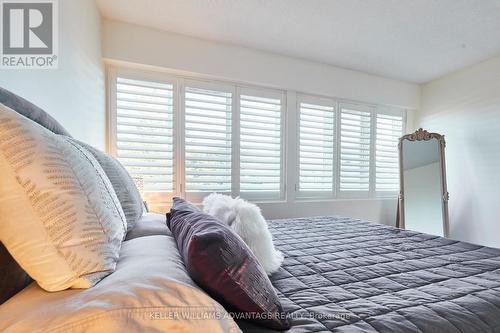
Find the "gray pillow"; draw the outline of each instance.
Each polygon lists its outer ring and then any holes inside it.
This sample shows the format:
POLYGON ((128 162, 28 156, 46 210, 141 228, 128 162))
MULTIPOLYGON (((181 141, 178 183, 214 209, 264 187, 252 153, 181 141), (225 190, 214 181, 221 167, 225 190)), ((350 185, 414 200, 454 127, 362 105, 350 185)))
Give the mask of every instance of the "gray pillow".
POLYGON ((8 107, 27 118, 32 120, 54 133, 63 135, 67 136, 71 136, 61 124, 43 110, 30 102, 15 94, 7 90, 0 87, 0 103, 8 107))
POLYGON ((141 217, 143 213, 143 200, 134 182, 129 174, 118 160, 111 156, 89 145, 74 139, 70 139, 74 142, 91 153, 99 163, 108 177, 114 189, 125 215, 127 223, 127 231, 130 231, 141 217))

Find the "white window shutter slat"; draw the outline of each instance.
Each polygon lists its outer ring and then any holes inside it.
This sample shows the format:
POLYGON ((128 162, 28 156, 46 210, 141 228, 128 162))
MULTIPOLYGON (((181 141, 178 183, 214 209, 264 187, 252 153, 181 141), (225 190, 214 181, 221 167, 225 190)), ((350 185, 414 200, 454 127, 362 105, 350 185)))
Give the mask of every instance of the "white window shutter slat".
POLYGON ((243 91, 239 94, 240 120, 240 192, 257 198, 277 197, 281 196, 282 180, 282 133, 281 129, 282 123, 282 99, 268 96, 269 95, 243 91))
POLYGON ((231 145, 232 93, 224 90, 208 89, 203 89, 196 87, 186 86, 184 90, 184 121, 185 134, 184 138, 185 174, 185 192, 231 192, 231 145))
POLYGON ((335 124, 335 112, 333 100, 329 103, 317 103, 309 97, 306 101, 299 101, 298 105, 299 119, 299 157, 299 179, 298 196, 305 196, 309 197, 324 196, 328 193, 333 195, 334 185, 334 157, 336 137, 335 124))
POLYGON ((371 112, 365 108, 354 105, 342 105, 340 111, 340 175, 339 188, 340 192, 349 192, 368 193, 370 189, 370 165, 371 143, 371 112))
POLYGON ((123 164, 132 177, 141 178, 144 185, 144 191, 152 192, 172 192, 174 176, 173 149, 173 84, 127 78, 118 76, 116 80, 116 120, 116 152, 118 160, 123 164))
POLYGON ((399 139, 403 134, 404 126, 403 122, 404 118, 402 114, 386 114, 378 112, 376 118, 376 138, 375 157, 376 179, 375 183, 376 191, 380 193, 386 192, 395 192, 399 191, 399 154, 398 147, 399 139))
POLYGON ((289 157, 297 164, 288 166, 290 178, 296 179, 296 199, 320 198, 324 199, 387 196, 394 196, 399 191, 399 169, 398 142, 405 129, 405 111, 397 108, 352 102, 338 102, 333 99, 297 93, 297 118, 290 121, 298 127, 285 131, 285 96, 283 91, 220 82, 173 77, 123 70, 112 70, 110 77, 111 97, 111 149, 133 177, 141 178, 146 192, 166 192, 170 194, 183 195, 196 202, 208 193, 215 191, 244 197, 251 200, 275 200, 284 198, 285 152, 285 132, 297 144, 289 157))

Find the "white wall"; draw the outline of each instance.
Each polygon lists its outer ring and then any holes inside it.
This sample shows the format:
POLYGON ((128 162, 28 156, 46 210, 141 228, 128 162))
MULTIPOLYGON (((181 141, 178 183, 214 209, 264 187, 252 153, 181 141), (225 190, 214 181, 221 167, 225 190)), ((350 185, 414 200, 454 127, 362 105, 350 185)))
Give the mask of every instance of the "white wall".
POLYGON ((94 1, 86 0, 59 1, 59 68, 55 70, 0 70, 0 86, 5 88, 29 100, 44 109, 62 124, 72 135, 101 149, 105 147, 106 120, 105 105, 105 86, 104 73, 101 49, 101 18, 96 5, 94 1))
POLYGON ((391 105, 414 109, 419 108, 420 89, 417 85, 317 63, 245 48, 198 39, 130 24, 104 20, 103 25, 103 54, 105 58, 118 61, 155 66, 161 68, 210 75, 218 78, 302 92, 356 100, 367 102, 391 105))
POLYGON ((397 212, 397 203, 396 199, 360 199, 354 200, 340 199, 329 201, 290 201, 278 203, 259 203, 258 205, 266 218, 271 219, 300 217, 330 215, 336 215, 364 219, 369 221, 381 223, 394 226, 397 212))
POLYGON ((450 236, 453 238, 491 246, 500 247, 500 92, 500 56, 449 75, 424 85, 422 91, 422 108, 415 120, 415 125, 444 134, 447 142, 446 157, 450 198, 450 236))
MULTIPOLYGON (((379 104, 398 106, 410 109, 418 109, 420 99, 420 89, 417 85, 326 65, 235 46, 203 40, 120 22, 103 21, 103 55, 108 62, 116 65, 133 66, 155 70, 198 75, 250 84, 254 84, 288 90, 287 98, 288 128, 296 128, 294 121, 296 91, 379 104)), ((395 224, 397 199, 310 201, 295 201, 293 187, 295 180, 294 170, 287 170, 287 200, 283 202, 263 203, 258 204, 267 218, 278 218, 335 214, 361 218, 388 224, 395 224)), ((288 149, 294 149, 295 145, 292 134, 287 141, 288 149)), ((287 164, 291 166, 295 165, 292 154, 288 154, 287 164)), ((158 210, 167 210, 167 206, 159 206, 158 210)))

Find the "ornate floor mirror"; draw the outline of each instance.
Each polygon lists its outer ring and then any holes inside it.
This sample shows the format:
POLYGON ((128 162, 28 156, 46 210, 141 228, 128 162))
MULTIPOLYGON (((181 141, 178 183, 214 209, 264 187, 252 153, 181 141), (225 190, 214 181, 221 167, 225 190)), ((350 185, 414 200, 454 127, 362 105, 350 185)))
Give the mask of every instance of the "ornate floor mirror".
POLYGON ((430 133, 420 128, 414 133, 401 137, 399 143, 400 175, 400 190, 398 220, 398 227, 425 233, 447 237, 449 233, 448 206, 449 195, 447 190, 445 158, 445 141, 444 136, 436 133, 430 133))

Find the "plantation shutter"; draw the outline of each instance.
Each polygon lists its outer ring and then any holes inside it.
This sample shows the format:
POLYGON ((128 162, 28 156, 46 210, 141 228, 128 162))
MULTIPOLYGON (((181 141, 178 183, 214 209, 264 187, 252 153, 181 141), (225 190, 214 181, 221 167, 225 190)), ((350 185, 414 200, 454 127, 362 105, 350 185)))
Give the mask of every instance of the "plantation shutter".
POLYGON ((165 192, 173 192, 173 186, 173 84, 151 81, 133 79, 117 76, 116 81, 116 154, 118 159, 124 166, 133 178, 140 179, 144 187, 144 191, 165 192))
POLYGON ((362 106, 341 104, 340 119, 340 179, 339 188, 341 192, 349 192, 368 193, 370 189, 370 166, 371 144, 371 122, 372 112, 368 107, 362 106))
POLYGON ((282 94, 263 91, 257 91, 242 89, 239 97, 240 114, 240 192, 248 197, 265 198, 280 198, 282 190, 282 94))
POLYGON ((231 146, 232 92, 214 88, 207 89, 201 88, 196 85, 187 85, 184 90, 185 146, 185 192, 226 192, 231 193, 231 161, 232 157, 231 146))
POLYGON ((375 149, 376 187, 376 192, 395 192, 399 191, 399 156, 398 147, 399 139, 403 134, 403 113, 400 111, 393 114, 386 114, 381 112, 377 113, 376 122, 376 145, 375 149))
POLYGON ((321 196, 326 194, 333 195, 334 185, 334 149, 336 138, 334 102, 324 100, 308 98, 306 101, 299 101, 299 196, 321 196))

